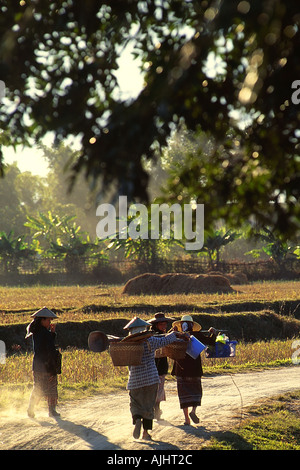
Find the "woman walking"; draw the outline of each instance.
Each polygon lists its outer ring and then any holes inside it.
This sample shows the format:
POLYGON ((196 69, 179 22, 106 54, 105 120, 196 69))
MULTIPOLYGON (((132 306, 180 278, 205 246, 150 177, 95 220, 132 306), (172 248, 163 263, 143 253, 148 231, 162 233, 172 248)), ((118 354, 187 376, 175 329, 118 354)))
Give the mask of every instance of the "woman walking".
MULTIPOLYGON (((196 413, 197 407, 201 405, 202 395, 202 387, 201 378, 203 375, 202 363, 200 354, 196 359, 194 359, 186 353, 184 359, 175 360, 171 374, 176 377, 177 383, 177 388, 180 406, 183 411, 185 420, 183 425, 190 425, 190 418, 195 424, 199 423, 199 419, 196 413), (192 408, 191 412, 189 414, 189 408, 192 408)), ((180 321, 173 322, 173 331, 181 331, 193 336, 206 345, 211 345, 215 344, 215 340, 218 332, 213 328, 208 329, 208 336, 200 331, 202 327, 198 323, 193 321, 193 318, 189 315, 184 315, 180 321)))
POLYGON ((30 397, 29 406, 27 411, 29 417, 34 418, 34 411, 35 407, 39 402, 42 395, 47 399, 50 417, 60 417, 59 413, 57 413, 56 408, 58 398, 57 385, 57 358, 58 352, 55 347, 55 340, 56 336, 55 329, 55 325, 51 324, 51 319, 58 318, 52 311, 45 307, 32 314, 33 320, 28 326, 26 338, 32 337, 34 354, 32 367, 33 371, 34 386, 30 397))
MULTIPOLYGON (((154 414, 156 419, 158 420, 161 418, 162 412, 160 405, 162 401, 166 401, 165 387, 165 379, 168 372, 168 366, 169 368, 168 360, 166 356, 162 357, 155 357, 155 363, 158 371, 159 377, 159 382, 154 414)), ((159 312, 155 314, 154 318, 150 319, 149 322, 152 326, 152 330, 153 330, 155 334, 166 334, 168 322, 172 321, 173 319, 165 317, 164 313, 159 312)))
MULTIPOLYGON (((170 344, 180 338, 186 338, 185 334, 178 332, 174 332, 162 337, 151 335, 143 341, 144 350, 140 366, 129 366, 129 376, 127 386, 129 391, 130 403, 130 409, 134 426, 133 437, 137 440, 140 436, 141 429, 143 425, 143 439, 151 440, 150 430, 152 430, 154 415, 154 409, 156 400, 159 381, 159 377, 155 361, 155 350, 170 344)), ((151 324, 139 318, 135 317, 123 328, 129 330, 129 335, 142 333, 148 330, 151 324)))

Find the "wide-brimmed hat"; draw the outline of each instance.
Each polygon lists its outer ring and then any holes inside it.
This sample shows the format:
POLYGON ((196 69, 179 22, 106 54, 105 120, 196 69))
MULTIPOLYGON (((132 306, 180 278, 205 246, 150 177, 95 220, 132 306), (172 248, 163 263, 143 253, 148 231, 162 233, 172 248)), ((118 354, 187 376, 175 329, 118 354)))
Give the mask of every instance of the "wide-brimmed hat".
POLYGON ((47 308, 45 307, 42 308, 31 315, 32 318, 36 318, 40 317, 45 318, 58 318, 56 314, 47 308))
POLYGON ((159 312, 155 314, 154 318, 151 319, 150 318, 149 323, 153 324, 161 322, 167 322, 175 320, 172 318, 165 317, 164 313, 160 312, 159 312))
POLYGON ((172 323, 173 328, 174 327, 177 327, 179 331, 182 331, 181 324, 183 322, 192 322, 193 324, 193 331, 200 331, 202 327, 201 326, 199 323, 195 322, 191 316, 189 315, 183 315, 181 319, 172 323))

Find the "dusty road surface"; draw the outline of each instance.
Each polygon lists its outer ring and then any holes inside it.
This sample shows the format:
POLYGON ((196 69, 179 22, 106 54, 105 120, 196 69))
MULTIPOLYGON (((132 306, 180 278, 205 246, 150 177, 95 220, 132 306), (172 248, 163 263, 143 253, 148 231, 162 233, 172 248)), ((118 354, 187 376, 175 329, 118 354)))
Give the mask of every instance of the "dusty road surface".
POLYGON ((294 390, 300 389, 300 365, 291 367, 244 374, 220 376, 203 378, 203 403, 199 411, 200 423, 196 425, 184 426, 183 414, 179 407, 175 381, 169 382, 166 387, 167 401, 162 404, 163 415, 161 421, 154 421, 151 441, 135 440, 132 436, 133 427, 129 410, 129 399, 126 391, 108 396, 98 396, 59 407, 61 417, 57 419, 49 418, 45 407, 41 403, 37 410, 35 419, 27 418, 26 410, 17 414, 12 410, 3 410, 0 415, 0 450, 20 450, 24 449, 45 450, 164 450, 198 450, 199 444, 209 439, 213 431, 224 430, 239 423, 245 407, 257 402, 261 399, 294 390))

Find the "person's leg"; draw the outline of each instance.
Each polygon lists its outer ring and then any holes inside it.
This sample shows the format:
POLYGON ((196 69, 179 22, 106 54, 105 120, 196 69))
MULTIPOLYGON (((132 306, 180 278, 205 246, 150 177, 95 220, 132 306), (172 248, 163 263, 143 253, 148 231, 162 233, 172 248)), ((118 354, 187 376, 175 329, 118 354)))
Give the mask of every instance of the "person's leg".
POLYGON ((43 393, 42 390, 41 382, 41 378, 39 374, 35 373, 33 375, 33 380, 34 382, 33 387, 29 401, 29 403, 27 411, 28 415, 30 418, 34 418, 35 414, 34 413, 35 406, 38 404, 43 393))
POLYGON ((35 408, 35 407, 38 403, 40 399, 40 391, 36 385, 34 385, 31 394, 27 411, 28 415, 30 418, 34 418, 35 416, 34 412, 35 408))
POLYGON ((47 400, 48 402, 49 416, 52 417, 59 417, 60 415, 56 410, 57 403, 58 399, 57 382, 57 375, 49 375, 48 378, 47 400))
POLYGON ((154 385, 143 387, 139 389, 134 389, 129 391, 130 401, 130 409, 133 419, 134 428, 133 435, 135 439, 139 439, 142 423, 144 427, 144 430, 146 430, 145 436, 150 436, 148 432, 149 429, 152 429, 152 421, 154 418, 154 408, 156 399, 157 391, 157 384, 154 385))
POLYGON ((192 409, 192 410, 189 415, 192 420, 195 424, 198 424, 199 423, 199 419, 197 415, 196 416, 196 412, 197 406, 193 406, 192 409))
POLYGON ((191 424, 190 423, 190 419, 188 411, 188 408, 182 408, 183 410, 185 420, 184 424, 187 425, 191 424))
POLYGON ((160 402, 157 402, 155 405, 154 411, 154 415, 155 419, 160 420, 163 412, 162 411, 160 407, 160 402))
POLYGON ((160 420, 162 413, 162 411, 160 407, 160 403, 163 401, 166 401, 166 396, 164 388, 165 383, 165 379, 166 375, 162 375, 160 376, 159 377, 159 381, 160 380, 157 393, 155 406, 154 411, 154 415, 155 419, 160 420))
POLYGON ((148 431, 151 430, 152 430, 153 421, 154 420, 150 419, 143 418, 143 434, 142 438, 146 440, 150 440, 152 439, 151 436, 148 431))
POLYGON ((133 423, 134 425, 133 436, 135 439, 139 439, 141 430, 142 422, 142 417, 138 415, 134 415, 136 416, 133 416, 133 423))
POLYGON ((202 386, 200 377, 177 377, 177 387, 180 405, 183 410, 185 418, 185 424, 190 424, 190 417, 195 424, 199 424, 199 419, 196 413, 197 406, 201 406, 202 392, 202 386), (192 410, 189 414, 188 409, 192 406, 192 410))
POLYGON ((56 410, 56 402, 52 402, 52 401, 48 399, 48 403, 49 417, 59 417, 60 415, 56 410))

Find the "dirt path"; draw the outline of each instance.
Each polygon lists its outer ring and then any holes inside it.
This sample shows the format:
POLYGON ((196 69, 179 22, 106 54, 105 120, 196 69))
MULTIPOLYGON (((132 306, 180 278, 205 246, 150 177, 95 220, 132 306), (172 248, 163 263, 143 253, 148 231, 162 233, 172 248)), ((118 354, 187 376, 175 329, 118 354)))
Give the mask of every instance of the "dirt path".
POLYGON ((161 422, 155 421, 152 433, 153 441, 134 440, 132 436, 132 427, 127 391, 109 396, 99 396, 60 407, 61 417, 57 420, 48 417, 46 410, 42 405, 37 411, 35 419, 28 419, 25 409, 23 414, 17 414, 7 410, 0 414, 0 450, 24 449, 91 450, 197 450, 200 443, 210 438, 211 432, 225 429, 239 423, 244 407, 254 403, 261 399, 300 388, 300 366, 243 374, 211 377, 203 379, 203 404, 199 409, 200 425, 183 426, 183 414, 179 407, 175 381, 167 384, 167 401, 162 404, 163 414, 161 422))

